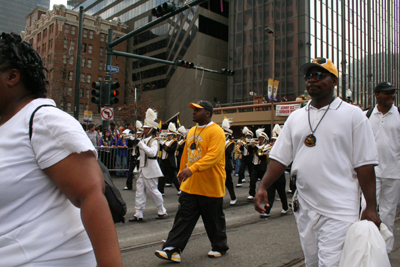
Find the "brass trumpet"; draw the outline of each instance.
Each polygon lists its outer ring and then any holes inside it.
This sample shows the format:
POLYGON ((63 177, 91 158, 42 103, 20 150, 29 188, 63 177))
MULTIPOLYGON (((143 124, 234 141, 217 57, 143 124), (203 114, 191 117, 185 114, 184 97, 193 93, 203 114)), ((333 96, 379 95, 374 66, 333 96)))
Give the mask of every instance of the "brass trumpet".
POLYGON ((268 145, 267 146, 261 149, 258 149, 257 152, 257 156, 259 157, 261 156, 268 155, 272 147, 273 146, 268 145))
POLYGON ((155 138, 158 140, 162 140, 161 141, 165 142, 169 139, 168 138, 164 136, 160 136, 155 138))

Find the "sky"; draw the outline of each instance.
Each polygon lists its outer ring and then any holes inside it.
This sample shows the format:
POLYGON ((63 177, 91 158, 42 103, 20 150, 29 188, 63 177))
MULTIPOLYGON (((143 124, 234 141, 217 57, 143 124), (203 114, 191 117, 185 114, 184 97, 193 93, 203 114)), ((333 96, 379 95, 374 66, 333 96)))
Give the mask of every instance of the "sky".
POLYGON ((64 4, 62 5, 67 6, 67 0, 50 0, 50 7, 51 11, 53 9, 53 5, 55 4, 59 5, 60 4, 64 4))

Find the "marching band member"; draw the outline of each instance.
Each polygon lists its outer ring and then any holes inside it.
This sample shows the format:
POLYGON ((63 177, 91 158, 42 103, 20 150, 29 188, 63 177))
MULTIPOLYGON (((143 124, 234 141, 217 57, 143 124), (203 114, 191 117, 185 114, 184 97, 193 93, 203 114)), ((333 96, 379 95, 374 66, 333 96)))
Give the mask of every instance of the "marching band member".
POLYGON ((157 162, 158 144, 155 138, 155 133, 158 128, 158 124, 155 120, 157 119, 157 113, 153 110, 149 108, 146 112, 143 129, 143 138, 138 144, 140 156, 139 162, 139 174, 137 179, 135 205, 136 213, 129 221, 132 222, 139 221, 137 222, 143 221, 143 211, 146 205, 146 192, 154 202, 158 211, 158 215, 155 219, 165 219, 168 215, 163 203, 163 198, 157 187, 158 183, 158 177, 162 176, 161 170, 157 162))
MULTIPOLYGON (((137 145, 140 140, 141 137, 143 132, 143 125, 140 121, 136 121, 136 137, 133 136, 129 137, 129 139, 131 143, 130 147, 132 148, 132 151, 129 169, 128 174, 129 175, 127 180, 126 182, 126 186, 122 189, 125 190, 132 190, 133 184, 134 170, 138 170, 139 168, 139 149, 137 145)), ((128 146, 129 148, 129 144, 128 142, 128 146)))
POLYGON ((178 145, 178 149, 176 151, 176 157, 177 167, 179 168, 182 155, 186 141, 186 130, 184 126, 180 126, 177 131, 179 133, 175 136, 177 136, 178 145))
POLYGON ((165 177, 160 177, 159 180, 158 188, 161 193, 164 194, 164 186, 166 186, 166 183, 173 183, 178 191, 179 193, 179 187, 180 187, 179 183, 175 174, 176 170, 176 163, 175 154, 178 144, 177 140, 173 137, 176 133, 176 127, 174 123, 170 122, 168 128, 167 138, 169 138, 165 142, 161 139, 158 139, 158 141, 162 150, 161 161, 161 169, 165 177))
POLYGON ((229 122, 226 118, 222 122, 222 128, 224 131, 226 139, 225 144, 225 166, 226 178, 225 185, 229 192, 231 200, 229 205, 235 205, 237 201, 236 195, 235 195, 233 183, 232 178, 233 163, 232 162, 232 155, 235 145, 235 143, 232 139, 232 135, 233 131, 230 128, 229 122))
MULTIPOLYGON (((281 215, 285 215, 287 214, 289 209, 288 206, 287 196, 285 191, 286 185, 286 181, 285 172, 283 172, 281 176, 267 189, 269 202, 269 207, 265 206, 266 212, 260 215, 261 218, 266 218, 270 216, 270 211, 272 208, 275 198, 275 191, 277 191, 279 196, 281 200, 282 206, 281 215)), ((272 139, 270 146, 268 148, 268 156, 278 136, 281 131, 281 127, 277 124, 276 124, 273 129, 273 134, 271 139, 272 139)))
POLYGON ((267 168, 267 152, 268 146, 269 136, 265 133, 263 128, 259 128, 261 129, 256 130, 256 135, 258 138, 258 144, 253 143, 252 147, 248 149, 253 149, 253 160, 254 168, 252 169, 250 181, 250 186, 248 200, 253 200, 255 195, 256 185, 258 178, 262 178, 267 168))
POLYGON ((249 146, 253 136, 253 132, 251 131, 245 126, 242 131, 242 132, 245 136, 246 140, 246 143, 240 142, 238 142, 240 149, 242 153, 242 157, 241 164, 239 172, 238 185, 237 183, 236 187, 242 187, 242 183, 245 182, 245 174, 246 166, 250 177, 254 166, 252 162, 253 158, 253 151, 252 149, 247 146, 249 146))

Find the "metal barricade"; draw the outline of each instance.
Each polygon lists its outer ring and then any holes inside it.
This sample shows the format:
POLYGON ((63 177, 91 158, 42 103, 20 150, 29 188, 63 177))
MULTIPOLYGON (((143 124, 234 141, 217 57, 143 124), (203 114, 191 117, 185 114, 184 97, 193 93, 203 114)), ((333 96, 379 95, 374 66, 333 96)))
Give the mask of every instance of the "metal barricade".
POLYGON ((98 156, 101 161, 108 169, 111 174, 115 174, 121 177, 127 177, 131 159, 132 161, 132 148, 123 149, 115 147, 101 147, 97 146, 96 148, 98 153, 98 156), (123 153, 124 150, 127 153, 123 153))

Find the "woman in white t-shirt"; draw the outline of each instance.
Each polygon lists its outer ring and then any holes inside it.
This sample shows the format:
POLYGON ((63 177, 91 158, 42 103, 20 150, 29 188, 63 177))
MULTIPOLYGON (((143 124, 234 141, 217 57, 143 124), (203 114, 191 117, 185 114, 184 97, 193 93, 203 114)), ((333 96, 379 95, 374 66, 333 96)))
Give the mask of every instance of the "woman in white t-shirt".
POLYGON ((36 112, 33 120, 31 140, 29 136, 29 120, 35 109, 43 104, 55 106, 54 100, 45 99, 47 81, 45 77, 43 63, 38 53, 33 50, 31 44, 22 41, 19 35, 2 33, 0 41, 0 177, 1 181, 0 192, 0 265, 5 266, 97 266, 122 266, 122 262, 116 232, 107 202, 104 196, 104 179, 96 159, 97 153, 78 121, 69 115, 54 107, 43 107, 36 112))

